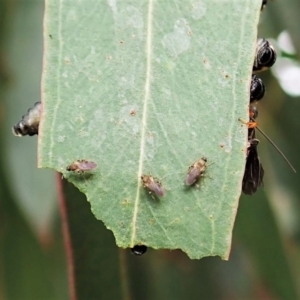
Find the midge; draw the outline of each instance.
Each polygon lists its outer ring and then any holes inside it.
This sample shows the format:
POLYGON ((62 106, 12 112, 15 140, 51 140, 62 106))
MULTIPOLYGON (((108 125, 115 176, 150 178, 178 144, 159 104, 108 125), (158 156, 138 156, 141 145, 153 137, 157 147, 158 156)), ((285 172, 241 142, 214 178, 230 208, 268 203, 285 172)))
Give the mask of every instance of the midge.
POLYGON ((251 195, 255 193, 257 190, 259 186, 263 186, 263 182, 264 170, 260 161, 257 150, 257 147, 260 141, 255 138, 255 132, 253 131, 252 139, 248 141, 247 156, 245 170, 243 179, 242 184, 242 189, 243 193, 247 195, 251 195))
POLYGON ((93 170, 94 169, 98 166, 97 165, 95 162, 82 159, 83 160, 78 160, 73 162, 73 163, 66 167, 67 172, 68 171, 72 171, 78 173, 82 173, 93 170))
POLYGON ((202 177, 206 169, 207 165, 207 158, 203 157, 201 159, 196 161, 193 165, 189 167, 188 173, 186 179, 186 184, 187 186, 191 186, 192 185, 198 181, 200 177, 202 177))
POLYGON ((165 195, 165 191, 161 183, 156 179, 149 175, 142 175, 141 178, 144 188, 148 189, 150 193, 154 193, 157 196, 162 197, 165 195))
POLYGON ((27 113, 21 117, 23 119, 13 126, 12 130, 14 135, 19 137, 27 135, 32 136, 36 134, 38 134, 40 120, 41 108, 41 102, 36 102, 33 108, 28 109, 27 113))
POLYGON ((255 128, 257 128, 257 124, 254 119, 258 116, 258 112, 255 106, 250 105, 249 110, 249 116, 251 121, 248 124, 248 139, 247 154, 245 170, 243 179, 242 184, 242 190, 244 194, 249 195, 253 195, 257 190, 259 186, 263 186, 263 182, 264 170, 259 158, 257 148, 259 141, 255 135, 255 128))
POLYGON ((257 41, 256 53, 253 66, 253 71, 263 71, 273 66, 276 61, 277 55, 275 50, 273 46, 267 40, 263 38, 259 38, 257 41))

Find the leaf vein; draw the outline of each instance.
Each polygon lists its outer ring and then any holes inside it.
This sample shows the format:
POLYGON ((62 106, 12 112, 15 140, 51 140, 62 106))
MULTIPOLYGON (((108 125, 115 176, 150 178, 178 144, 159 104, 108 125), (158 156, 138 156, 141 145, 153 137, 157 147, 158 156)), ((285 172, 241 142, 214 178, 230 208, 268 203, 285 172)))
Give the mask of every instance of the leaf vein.
MULTIPOLYGON (((145 91, 142 121, 141 137, 140 152, 139 164, 138 173, 138 182, 140 182, 140 178, 142 174, 145 148, 146 123, 147 119, 147 112, 148 104, 150 97, 151 70, 152 46, 152 26, 153 18, 152 20, 153 10, 153 0, 149 0, 148 8, 147 25, 147 30, 146 51, 147 61, 146 68, 145 91)), ((140 186, 141 185, 137 184, 137 189, 134 207, 132 223, 132 227, 131 246, 132 248, 134 245, 134 241, 136 237, 136 228, 138 209, 140 194, 140 186)))

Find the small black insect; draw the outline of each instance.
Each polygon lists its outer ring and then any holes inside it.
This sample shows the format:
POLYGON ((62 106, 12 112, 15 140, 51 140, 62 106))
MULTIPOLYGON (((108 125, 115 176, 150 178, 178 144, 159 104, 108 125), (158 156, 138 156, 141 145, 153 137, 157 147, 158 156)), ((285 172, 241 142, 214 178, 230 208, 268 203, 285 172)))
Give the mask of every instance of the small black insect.
POLYGON ((152 193, 153 193, 158 196, 162 197, 165 195, 165 191, 161 183, 156 179, 149 175, 142 175, 141 177, 143 184, 144 188, 147 188, 151 194, 152 193))
POLYGON ((266 39, 262 38, 258 39, 257 44, 256 53, 253 66, 253 71, 263 71, 273 66, 273 65, 276 61, 277 55, 275 50, 273 46, 266 39))
POLYGON ((35 102, 34 107, 29 109, 26 114, 22 116, 22 120, 17 123, 12 129, 14 135, 19 137, 27 135, 32 136, 36 134, 38 134, 40 120, 41 108, 41 102, 35 102))
POLYGON ((139 256, 140 256, 146 253, 147 251, 147 246, 143 245, 135 245, 132 249, 131 247, 131 252, 136 255, 139 256))
MULTIPOLYGON (((251 138, 253 139, 249 140, 249 145, 247 150, 247 154, 246 165, 243 179, 242 184, 242 189, 243 193, 247 195, 251 195, 255 193, 257 190, 259 186, 263 186, 263 182, 264 170, 258 156, 257 147, 260 141, 255 138, 251 138)), ((254 131, 253 134, 254 136, 254 131)))
POLYGON ((73 163, 66 167, 67 172, 68 171, 72 171, 78 173, 82 173, 93 170, 94 169, 98 166, 97 165, 95 162, 82 159, 80 160, 74 161, 73 163))
POLYGON ((260 100, 264 97, 265 93, 265 86, 263 82, 260 78, 253 74, 252 76, 250 88, 250 103, 254 101, 258 101, 260 100))

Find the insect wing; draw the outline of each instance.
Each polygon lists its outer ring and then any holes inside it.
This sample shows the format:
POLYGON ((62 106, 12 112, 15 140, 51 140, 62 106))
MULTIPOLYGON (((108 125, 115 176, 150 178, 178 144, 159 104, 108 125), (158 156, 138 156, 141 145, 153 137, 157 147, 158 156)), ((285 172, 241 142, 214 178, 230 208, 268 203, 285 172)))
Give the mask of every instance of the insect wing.
POLYGON ((251 145, 248 149, 248 155, 247 157, 245 171, 242 184, 242 190, 244 194, 251 195, 255 193, 260 185, 263 185, 263 181, 264 171, 259 159, 257 149, 257 145, 255 144, 256 145, 251 145))
POLYGON ((84 172, 85 171, 89 171, 94 169, 98 166, 97 165, 95 162, 91 161, 80 161, 79 163, 78 161, 78 166, 80 170, 84 172))
POLYGON ((151 176, 149 175, 142 175, 141 177, 144 187, 145 188, 146 188, 151 192, 157 195, 158 196, 162 197, 165 195, 165 191, 161 183, 151 176))
POLYGON ((78 161, 74 161, 71 165, 67 166, 66 170, 69 171, 73 171, 78 173, 82 173, 88 171, 90 171, 96 168, 97 166, 97 164, 96 163, 92 161, 82 160, 76 160, 78 161))
POLYGON ((186 185, 189 186, 193 185, 199 178, 201 174, 201 169, 195 166, 191 166, 186 178, 186 185))
POLYGON ((163 197, 165 194, 165 192, 161 184, 153 179, 154 180, 152 180, 147 184, 147 188, 158 196, 163 197))

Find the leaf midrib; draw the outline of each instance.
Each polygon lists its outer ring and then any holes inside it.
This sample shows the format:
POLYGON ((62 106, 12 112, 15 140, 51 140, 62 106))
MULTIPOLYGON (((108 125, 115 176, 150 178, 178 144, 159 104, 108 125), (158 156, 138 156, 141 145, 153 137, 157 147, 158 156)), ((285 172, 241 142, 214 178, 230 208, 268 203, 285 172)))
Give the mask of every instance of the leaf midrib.
MULTIPOLYGON (((146 56, 147 60, 146 69, 145 88, 143 112, 142 116, 141 125, 141 137, 140 152, 137 183, 139 182, 142 174, 144 157, 145 147, 145 141, 147 118, 147 112, 148 104, 150 96, 150 88, 151 68, 152 46, 152 35, 153 13, 153 0, 149 0, 148 6, 147 25, 146 52, 146 56)), ((131 247, 133 247, 135 243, 134 243, 136 235, 136 226, 140 193, 141 189, 139 183, 137 185, 136 197, 134 203, 134 208, 132 222, 132 230, 131 243, 131 247)))

